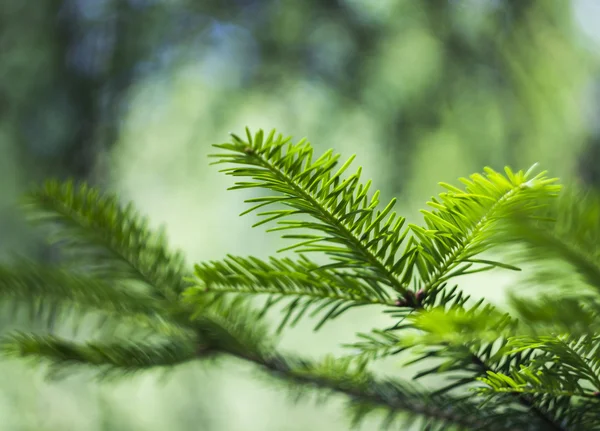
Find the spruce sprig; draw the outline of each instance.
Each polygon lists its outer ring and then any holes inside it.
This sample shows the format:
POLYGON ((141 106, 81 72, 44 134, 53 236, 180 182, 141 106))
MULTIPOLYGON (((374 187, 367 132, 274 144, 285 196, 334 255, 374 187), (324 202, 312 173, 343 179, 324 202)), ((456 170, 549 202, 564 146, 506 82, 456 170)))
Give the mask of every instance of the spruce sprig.
POLYGON ((371 286, 362 279, 329 267, 324 268, 301 255, 297 261, 289 258, 278 259, 273 257, 266 261, 253 257, 246 258, 235 256, 229 256, 223 260, 203 263, 195 265, 195 287, 186 291, 187 300, 192 304, 197 302, 199 296, 209 293, 214 294, 214 299, 218 300, 226 294, 235 294, 239 296, 253 296, 263 295, 267 296, 263 309, 263 313, 276 305, 286 302, 284 316, 279 327, 279 331, 288 324, 294 325, 311 310, 310 317, 322 314, 315 329, 351 308, 368 305, 377 305, 391 307, 395 304, 388 295, 374 295, 371 286))
POLYGON ((423 210, 425 226, 410 225, 411 229, 418 239, 418 251, 416 255, 415 262, 420 278, 417 282, 417 288, 427 292, 435 290, 453 277, 485 271, 499 267, 518 270, 515 266, 500 262, 479 258, 478 255, 490 250, 493 245, 492 240, 501 221, 516 214, 529 218, 538 214, 543 200, 555 195, 560 189, 556 178, 547 178, 545 171, 533 176, 533 167, 525 173, 521 171, 515 173, 506 166, 504 176, 488 167, 484 169, 485 175, 473 174, 469 179, 463 178, 459 179, 465 186, 464 190, 445 183, 439 183, 449 191, 440 194, 438 199, 434 198, 428 203, 432 210, 423 210))
POLYGON ((186 285, 181 276, 185 269, 184 259, 181 253, 172 253, 168 251, 165 234, 163 230, 156 231, 149 229, 148 220, 138 214, 132 204, 122 207, 116 195, 103 193, 84 184, 77 185, 72 180, 64 183, 49 179, 40 187, 32 190, 23 199, 24 209, 30 221, 51 228, 47 238, 52 242, 60 244, 62 252, 74 265, 82 267, 89 272, 93 271, 98 277, 122 280, 127 279, 136 280, 154 288, 164 297, 172 298, 183 291, 186 285))
MULTIPOLYGON (((276 221, 274 229, 295 242, 281 251, 296 251, 294 257, 262 259, 233 256, 196 265, 193 272, 187 270, 180 254, 169 251, 163 234, 153 232, 131 205, 122 209, 117 198, 80 184, 51 182, 28 195, 26 209, 33 220, 44 221, 66 253, 68 267, 56 270, 33 265, 0 272, 0 295, 59 304, 61 313, 68 309, 95 310, 154 333, 123 339, 117 335, 89 340, 72 340, 45 334, 15 334, 5 339, 4 352, 16 356, 47 359, 57 371, 87 364, 111 376, 127 375, 138 370, 165 368, 192 360, 231 356, 255 363, 261 370, 295 386, 320 388, 320 393, 345 394, 357 421, 380 408, 386 412, 383 428, 420 419, 423 429, 503 429, 560 430, 595 429, 600 426, 589 411, 597 411, 598 368, 595 328, 596 316, 595 252, 586 236, 595 226, 592 219, 579 220, 587 211, 565 211, 573 219, 561 225, 560 217, 543 218, 543 207, 561 191, 553 178, 505 168, 505 175, 489 169, 462 180, 465 189, 443 184, 447 191, 428 203, 432 209, 424 212, 425 226, 405 225, 405 219, 393 212, 394 200, 380 209, 378 191, 369 196, 370 182, 360 183, 360 171, 344 176, 353 158, 338 167, 339 156, 330 151, 313 160, 312 147, 305 141, 295 144, 281 136, 248 133, 246 141, 234 135, 231 143, 216 146, 225 151, 217 162, 237 165, 224 171, 240 180, 233 189, 262 188, 275 195, 253 197, 248 201, 254 204, 246 213, 266 207, 257 225, 276 221), (552 323, 547 311, 560 309, 559 297, 529 302, 513 296, 514 316, 481 301, 475 304, 450 281, 463 274, 517 266, 481 256, 503 239, 509 243, 528 241, 531 252, 550 244, 554 249, 532 254, 537 264, 551 257, 574 267, 590 299, 574 334, 564 333, 565 326, 578 321, 575 317, 552 323), (317 327, 355 306, 374 305, 396 320, 388 329, 375 328, 353 346, 359 354, 313 362, 279 351, 264 314, 275 305, 284 305, 280 329, 308 316, 319 317, 317 327), (420 354, 414 361, 433 360, 436 364, 416 374, 455 379, 431 391, 395 379, 375 377, 368 369, 374 359, 407 351, 420 354), (259 296, 266 298, 262 309, 254 309, 249 300, 259 296), (528 235, 517 239, 518 226, 527 226, 528 235), (572 234, 564 228, 587 227, 572 234), (555 231, 544 227, 544 223, 563 228, 555 231), (308 254, 321 256, 310 261, 308 254)), ((564 295, 573 310, 584 302, 575 295, 564 295)))
POLYGON ((332 261, 326 268, 349 270, 370 284, 374 296, 386 297, 386 287, 402 293, 406 291, 397 278, 390 276, 392 269, 399 271, 402 263, 397 260, 396 254, 404 242, 408 231, 403 230, 405 219, 392 211, 397 199, 393 199, 382 209, 378 209, 380 191, 375 191, 370 199, 368 193, 371 187, 371 180, 363 184, 359 182, 362 171, 360 166, 353 175, 341 179, 355 157, 349 159, 335 171, 340 155, 329 151, 313 160, 313 149, 307 141, 303 140, 296 144, 272 131, 266 138, 261 130, 253 137, 247 129, 247 142, 232 134, 232 143, 215 145, 228 153, 211 155, 219 159, 216 164, 226 163, 243 166, 222 169, 228 176, 251 178, 252 182, 238 181, 231 189, 265 188, 279 195, 252 198, 245 201, 255 205, 241 214, 246 214, 269 205, 280 204, 286 207, 258 213, 262 220, 253 225, 257 226, 276 220, 278 225, 268 231, 306 231, 314 233, 285 233, 282 238, 298 240, 282 250, 294 250, 300 253, 318 252, 329 256, 332 261), (307 215, 313 220, 289 220, 290 216, 307 215))
POLYGON ((143 291, 136 291, 123 285, 119 285, 85 274, 80 274, 60 268, 46 267, 23 259, 19 263, 14 263, 9 267, 0 267, 0 297, 5 298, 12 298, 23 301, 29 301, 37 295, 41 295, 46 302, 59 302, 81 307, 87 310, 98 310, 114 313, 132 314, 139 313, 151 315, 155 315, 164 311, 159 299, 143 291))

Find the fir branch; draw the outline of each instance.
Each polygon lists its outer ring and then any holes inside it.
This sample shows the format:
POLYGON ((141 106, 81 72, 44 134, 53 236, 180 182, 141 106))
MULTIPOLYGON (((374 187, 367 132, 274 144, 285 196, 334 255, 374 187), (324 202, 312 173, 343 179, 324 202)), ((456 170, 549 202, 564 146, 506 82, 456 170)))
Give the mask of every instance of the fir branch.
POLYGON ((255 362, 270 373, 283 379, 287 382, 293 382, 343 394, 349 397, 350 405, 354 412, 353 424, 357 425, 366 415, 378 407, 387 411, 384 428, 391 426, 400 413, 407 413, 410 421, 420 416, 429 427, 435 426, 439 429, 457 429, 476 430, 539 429, 539 425, 521 412, 513 410, 511 415, 500 415, 496 405, 484 406, 464 399, 446 395, 432 396, 425 392, 417 390, 405 383, 391 380, 378 380, 362 368, 352 369, 353 361, 328 360, 315 364, 305 360, 286 358, 276 355, 255 362))
MULTIPOLYGON (((514 266, 495 261, 476 258, 476 256, 490 249, 495 243, 491 240, 497 232, 499 221, 516 213, 524 217, 530 218, 538 216, 541 204, 561 190, 559 186, 553 184, 558 180, 546 178, 544 171, 531 178, 531 168, 526 174, 521 171, 514 173, 507 167, 505 176, 489 168, 485 168, 485 176, 478 174, 471 175, 470 179, 460 178, 465 186, 463 190, 445 183, 440 184, 449 191, 439 195, 439 199, 433 198, 428 204, 434 210, 423 211, 426 227, 409 225, 417 239, 417 253, 411 264, 416 266, 420 279, 416 287, 426 292, 434 291, 453 277, 489 270, 498 267, 519 270, 514 266), (473 265, 480 265, 473 269, 473 265)), ((411 280, 404 275, 402 282, 406 284, 411 280)))
MULTIPOLYGON (((523 325, 516 325, 516 320, 487 306, 480 309, 465 310, 461 309, 424 311, 410 319, 416 328, 427 332, 416 338, 403 340, 403 345, 420 344, 426 346, 427 353, 413 362, 429 357, 440 358, 448 357, 447 362, 422 372, 417 377, 443 372, 468 371, 471 364, 475 366, 473 378, 462 381, 468 384, 478 380, 488 385, 488 389, 479 387, 480 392, 490 391, 515 393, 522 405, 529 407, 537 415, 547 421, 549 429, 568 429, 551 418, 562 417, 555 401, 570 394, 581 396, 597 393, 599 381, 598 374, 600 370, 597 339, 591 332, 585 337, 522 336, 528 329, 523 325), (465 349, 469 353, 462 356, 451 353, 465 349), (435 344, 441 346, 435 351, 435 344)), ((441 391, 456 388, 454 383, 441 391)))
MULTIPOLYGON (((404 383, 389 380, 379 381, 362 369, 351 369, 352 363, 332 360, 314 364, 310 361, 270 354, 254 346, 254 350, 226 347, 216 348, 209 340, 180 339, 159 343, 132 342, 121 340, 110 343, 77 343, 51 336, 37 336, 22 334, 14 334, 4 341, 3 350, 7 355, 50 361, 50 377, 63 377, 65 371, 74 367, 91 366, 101 371, 98 377, 105 378, 125 377, 137 372, 159 367, 170 367, 199 358, 210 358, 219 353, 226 353, 254 363, 264 370, 288 383, 293 383, 341 394, 349 397, 351 406, 355 408, 355 423, 364 417, 366 405, 371 412, 375 408, 384 408, 388 413, 388 425, 401 413, 424 418, 430 424, 463 429, 504 430, 507 424, 517 420, 516 416, 502 418, 494 409, 483 410, 480 406, 464 400, 447 396, 430 397, 424 392, 415 390, 404 383), (482 416, 481 411, 488 411, 482 416)), ((521 424, 526 422, 520 417, 521 424)))
POLYGON ((2 345, 3 354, 9 357, 29 358, 38 361, 43 360, 50 363, 49 377, 59 378, 74 367, 93 367, 100 371, 98 377, 121 377, 144 370, 159 367, 171 367, 197 358, 198 352, 205 353, 192 338, 184 339, 172 337, 161 342, 145 342, 124 340, 115 340, 109 343, 101 342, 94 342, 78 343, 54 336, 48 335, 37 335, 22 333, 14 333, 4 338, 2 345))
POLYGON ((389 296, 375 295, 370 285, 348 273, 333 269, 320 267, 302 255, 299 260, 270 258, 268 262, 253 257, 249 258, 230 256, 223 260, 204 263, 195 266, 195 286, 186 291, 186 301, 193 305, 200 295, 212 294, 216 301, 227 294, 246 295, 267 295, 267 300, 263 309, 263 313, 275 305, 287 300, 284 317, 280 325, 279 330, 289 323, 293 325, 312 309, 311 317, 321 312, 322 316, 317 324, 316 330, 327 321, 336 317, 353 307, 372 305, 394 306, 389 296))
POLYGON ((279 196, 262 197, 246 200, 258 204, 248 210, 244 214, 268 205, 279 204, 292 208, 259 213, 263 218, 257 225, 277 220, 279 226, 269 231, 305 229, 321 232, 317 234, 284 235, 283 238, 298 239, 302 241, 286 248, 302 252, 321 252, 332 257, 334 263, 329 267, 349 269, 364 279, 369 281, 375 294, 385 295, 380 283, 402 293, 406 290, 390 272, 396 264, 396 254, 403 243, 407 232, 401 233, 405 219, 391 211, 395 203, 395 198, 383 210, 377 210, 379 191, 375 192, 370 201, 367 196, 371 183, 359 184, 361 169, 342 181, 341 176, 348 168, 353 159, 349 159, 336 173, 332 173, 340 156, 329 151, 313 162, 312 157, 312 148, 306 140, 292 145, 280 135, 276 139, 274 131, 265 139, 261 130, 253 138, 247 130, 248 138, 247 142, 234 135, 232 143, 215 146, 230 152, 212 156, 220 159, 216 163, 231 163, 245 166, 224 169, 223 172, 236 177, 251 177, 255 182, 238 182, 230 189, 240 189, 260 187, 280 193, 279 196), (280 220, 296 214, 311 215, 315 222, 280 220))
MULTIPOLYGON (((518 374, 523 374, 530 368, 538 371, 533 381, 529 381, 529 384, 535 384, 541 387, 547 386, 558 387, 582 393, 591 388, 595 392, 600 391, 600 337, 592 333, 582 337, 575 337, 567 335, 530 337, 524 336, 512 337, 506 347, 509 354, 518 351, 535 349, 537 354, 533 357, 527 368, 519 369, 518 374)), ((513 371, 513 375, 517 377, 517 372, 513 371)), ((526 377, 531 377, 528 373, 526 377)))
POLYGON ((546 285, 543 292, 536 292, 535 296, 530 295, 524 296, 521 289, 520 293, 513 292, 509 293, 509 304, 515 315, 523 325, 522 331, 532 335, 555 334, 568 334, 572 337, 583 336, 600 332, 600 298, 596 292, 591 292, 583 287, 580 291, 567 291, 563 288, 553 289, 546 285))
POLYGON ((374 329, 369 333, 361 333, 357 334, 360 341, 345 345, 344 347, 356 350, 356 352, 351 353, 349 357, 359 361, 368 360, 377 360, 389 356, 398 354, 408 349, 402 338, 396 332, 389 330, 374 329))
MULTIPOLYGON (((313 162, 309 143, 290 144, 288 139, 260 133, 246 141, 234 136, 232 143, 216 146, 227 151, 218 162, 239 165, 224 171, 235 177, 249 177, 254 182, 237 182, 233 188, 265 188, 280 194, 248 200, 256 205, 246 213, 271 204, 288 207, 260 213, 261 224, 277 220, 275 231, 308 230, 283 236, 297 241, 288 248, 301 253, 319 252, 329 256, 333 262, 321 266, 305 258, 261 260, 235 257, 196 266, 196 286, 187 290, 185 302, 179 296, 186 286, 183 259, 167 252, 164 235, 154 235, 131 206, 121 210, 115 196, 101 197, 96 190, 51 182, 28 196, 28 208, 35 219, 47 221, 78 267, 105 278, 86 292, 77 273, 62 286, 59 272, 48 275, 33 273, 3 286, 15 296, 30 297, 36 288, 57 303, 61 301, 84 307, 139 313, 182 324, 181 331, 172 333, 167 341, 159 330, 156 340, 76 343, 54 337, 15 335, 4 344, 10 355, 50 359, 58 369, 71 365, 91 365, 115 375, 222 354, 240 357, 285 380, 349 395, 359 417, 378 406, 388 409, 389 425, 398 411, 425 418, 426 426, 452 426, 470 429, 540 429, 565 430, 590 420, 571 394, 585 394, 599 386, 596 340, 531 336, 528 340, 508 337, 515 331, 515 321, 489 307, 466 308, 467 297, 444 286, 453 277, 498 267, 517 268, 477 256, 495 246, 494 237, 503 227, 499 221, 517 215, 527 217, 526 224, 536 227, 540 207, 559 190, 552 179, 506 169, 506 177, 490 169, 465 181, 465 191, 445 184, 448 191, 428 204, 434 209, 425 213, 425 227, 404 226, 404 219, 392 212, 394 201, 378 211, 378 191, 370 200, 367 195, 371 183, 359 184, 360 171, 342 180, 352 158, 333 174, 339 156, 329 152, 313 162), (283 324, 303 317, 309 311, 322 314, 320 324, 351 307, 370 304, 391 305, 389 288, 401 294, 390 314, 403 320, 388 331, 374 331, 360 347, 374 357, 398 353, 416 342, 408 337, 406 329, 424 329, 422 358, 433 358, 444 362, 416 376, 462 372, 464 376, 431 395, 398 382, 376 379, 364 369, 366 356, 317 363, 277 354, 266 326, 258 320, 262 313, 247 309, 247 298, 260 293, 267 296, 265 310, 289 297, 283 324), (477 376, 496 390, 490 404, 481 404, 482 396, 457 397, 450 391, 476 381, 477 376), (120 288, 122 280, 143 280, 152 294, 140 294, 146 303, 135 303, 134 293, 120 288), (292 215, 311 216, 313 221, 288 220, 292 215), (433 315, 422 311, 439 305, 437 318, 433 315), (22 283, 26 290, 16 293, 14 283, 22 283), (517 395, 511 399, 506 393, 508 387, 517 395), (414 280, 415 292, 408 288, 414 280)), ((570 219, 563 231, 542 232, 531 230, 533 248, 550 244, 551 253, 573 264, 593 287, 600 279, 595 250, 585 235, 598 239, 600 231, 590 218, 578 225, 570 219)), ((525 309, 534 321, 541 304, 525 309)), ((595 306, 587 307, 584 316, 595 321, 595 306)), ((596 409, 590 396, 586 405, 596 409)))
POLYGON ((93 276, 56 267, 48 267, 21 259, 8 267, 0 267, 0 300, 11 305, 9 313, 16 313, 24 309, 29 311, 29 322, 43 322, 45 328, 52 331, 59 322, 67 322, 70 328, 77 331, 84 317, 91 313, 99 318, 94 326, 95 331, 101 329, 104 333, 127 327, 131 330, 149 331, 167 336, 185 333, 190 327, 189 318, 184 308, 175 306, 170 302, 154 295, 147 289, 137 289, 125 282, 118 280, 107 281, 93 276))
POLYGON ((235 297, 231 299, 227 298, 216 302, 206 302, 204 308, 198 307, 191 317, 196 331, 202 339, 210 343, 211 347, 215 350, 228 353, 237 356, 246 356, 250 359, 260 357, 263 352, 273 351, 275 342, 266 323, 260 319, 260 313, 247 305, 247 301, 239 297, 235 297))
POLYGON ((138 280, 156 288, 161 295, 172 299, 184 289, 185 285, 181 276, 185 271, 183 259, 180 253, 172 254, 168 252, 164 232, 153 233, 148 227, 148 221, 137 213, 131 204, 122 209, 116 196, 105 194, 101 195, 99 191, 84 184, 77 186, 72 182, 62 183, 53 180, 47 182, 40 188, 29 193, 24 200, 24 208, 32 221, 49 225, 52 229, 51 240, 60 243, 71 259, 100 276, 116 279, 128 278, 138 280))
POLYGON ((577 283, 584 292, 589 292, 585 285, 594 289, 596 294, 600 293, 600 222, 600 196, 596 193, 568 189, 547 210, 539 220, 526 219, 519 214, 505 219, 503 224, 501 234, 496 237, 496 243, 522 246, 517 251, 508 255, 519 264, 533 263, 534 274, 527 280, 530 285, 549 284, 570 291, 577 283), (579 280, 572 275, 579 275, 579 280))
MULTIPOLYGON (((487 178, 474 174, 470 181, 465 179, 466 191, 445 184, 449 191, 430 203, 436 210, 424 214, 428 229, 410 225, 415 238, 410 238, 404 253, 397 259, 398 248, 375 250, 369 247, 380 241, 375 229, 375 238, 369 238, 369 230, 391 211, 392 203, 371 221, 366 234, 358 235, 365 225, 360 218, 354 223, 357 214, 373 211, 375 205, 369 207, 361 187, 356 195, 355 189, 360 171, 338 185, 340 172, 330 178, 330 173, 338 157, 329 152, 312 164, 312 149, 308 143, 288 144, 289 139, 274 138, 274 131, 265 141, 261 131, 253 138, 247 129, 248 141, 233 135, 233 143, 216 146, 234 153, 215 155, 221 159, 217 162, 245 165, 223 170, 229 175, 253 178, 254 182, 238 182, 233 188, 266 188, 283 194, 275 197, 257 198, 258 205, 247 212, 269 204, 280 203, 293 209, 271 211, 260 214, 265 217, 259 224, 274 220, 281 226, 271 230, 282 230, 302 228, 321 231, 323 235, 302 235, 303 241, 291 247, 306 252, 320 251, 337 259, 334 267, 352 269, 357 263, 371 272, 356 275, 391 287, 407 298, 398 305, 417 309, 426 304, 408 297, 408 285, 417 271, 421 277, 419 294, 437 296, 437 289, 452 277, 490 269, 497 266, 515 268, 501 263, 477 259, 476 255, 491 247, 490 237, 498 219, 516 211, 536 215, 541 197, 546 198, 556 193, 560 188, 552 184, 557 180, 545 178, 543 172, 530 179, 530 173, 506 171, 508 179, 490 169, 486 169, 487 178), (317 222, 278 220, 294 214, 305 214, 313 217, 317 222), (470 270, 472 264, 484 264, 479 269, 470 270)), ((406 237, 407 231, 401 234, 402 221, 391 231, 382 237, 399 247, 406 237)), ((481 374, 489 370, 487 366, 479 356, 471 352, 464 359, 476 364, 481 374)), ((554 429, 562 429, 540 411, 536 411, 554 429)), ((535 410, 530 401, 522 398, 523 404, 535 410)), ((339 171, 346 170, 351 159, 339 171)))
POLYGON ((48 303, 61 302, 86 309, 99 310, 114 313, 157 315, 165 312, 164 304, 157 298, 143 291, 136 291, 114 282, 110 283, 88 275, 80 274, 53 267, 46 267, 23 260, 9 268, 0 266, 0 298, 13 298, 33 302, 40 299, 48 303))
MULTIPOLYGON (((393 331, 373 331, 371 335, 361 335, 368 341, 351 345, 351 347, 362 349, 358 359, 375 358, 390 353, 394 354, 411 349, 422 353, 405 365, 410 365, 426 359, 437 361, 435 365, 416 374, 415 379, 433 375, 438 376, 445 374, 452 381, 438 389, 433 394, 445 394, 464 386, 476 388, 475 382, 488 375, 508 375, 522 364, 531 364, 537 353, 534 346, 516 350, 511 343, 518 331, 517 322, 508 315, 480 302, 469 309, 463 309, 464 303, 445 311, 442 307, 431 310, 424 310, 408 315, 405 324, 398 328, 404 331, 408 329, 424 331, 420 334, 406 332, 402 337, 393 331)), ((532 398, 524 391, 515 398, 522 406, 527 408, 545 423, 545 429, 562 430, 566 429, 552 418, 557 417, 554 411, 544 409, 537 398, 532 398)))
POLYGON ((435 209, 425 213, 426 229, 411 225, 412 234, 401 257, 395 256, 409 231, 400 232, 404 219, 399 219, 392 230, 388 229, 396 218, 393 213, 384 226, 379 225, 392 207, 391 203, 380 213, 373 215, 376 204, 373 199, 368 205, 365 186, 357 186, 360 171, 338 185, 341 175, 349 166, 351 159, 334 175, 330 173, 340 156, 328 152, 312 164, 312 148, 305 140, 295 145, 280 136, 275 140, 273 131, 265 141, 261 130, 253 138, 247 129, 248 141, 234 135, 232 144, 216 145, 233 153, 214 155, 220 159, 217 163, 228 163, 244 165, 223 170, 229 175, 254 178, 255 183, 239 182, 231 189, 260 187, 280 192, 280 196, 252 199, 257 205, 244 213, 278 202, 294 209, 276 210, 259 214, 267 217, 256 225, 277 219, 280 226, 270 230, 305 229, 320 230, 324 235, 299 235, 283 236, 305 240, 290 247, 305 252, 319 251, 332 256, 336 261, 332 267, 363 271, 358 276, 369 281, 377 292, 379 283, 392 287, 408 299, 398 305, 423 305, 423 299, 410 302, 408 286, 417 271, 421 278, 420 295, 429 297, 428 304, 435 299, 440 288, 452 277, 490 269, 498 266, 513 269, 517 268, 504 264, 474 257, 490 247, 490 238, 498 219, 517 210, 522 214, 534 213, 539 208, 539 201, 532 198, 552 196, 560 188, 552 184, 557 180, 546 178, 543 172, 531 178, 530 173, 506 171, 506 177, 486 167, 486 177, 476 174, 470 180, 462 179, 466 186, 465 191, 443 183, 450 190, 428 204, 435 209), (294 214, 306 214, 319 222, 278 220, 294 214), (476 269, 470 269, 474 264, 483 265, 476 269), (383 244, 381 248, 372 246, 379 243, 383 244), (365 269, 373 273, 366 275, 365 269))
MULTIPOLYGON (((410 297, 401 299, 396 302, 397 308, 384 311, 392 317, 398 319, 397 323, 387 329, 374 329, 368 333, 358 333, 358 338, 362 340, 344 346, 357 351, 351 355, 359 360, 366 359, 379 359, 402 352, 424 341, 420 339, 416 342, 414 337, 402 338, 399 334, 406 330, 423 330, 415 325, 412 319, 424 310, 415 295, 412 302, 410 297)), ((438 308, 452 310, 463 309, 471 297, 458 290, 457 284, 447 290, 443 284, 439 289, 427 296, 428 306, 437 312, 438 308)), ((464 338, 464 342, 472 341, 474 337, 464 338)), ((425 315, 429 315, 427 311, 425 315)))
POLYGON ((585 391, 578 388, 570 390, 558 387, 546 386, 542 385, 542 381, 529 367, 524 367, 512 376, 498 373, 488 372, 488 376, 477 379, 485 384, 489 387, 480 388, 480 392, 487 394, 491 392, 498 392, 516 394, 523 394, 534 395, 537 397, 567 397, 572 398, 577 397, 594 399, 598 397, 597 391, 585 391))

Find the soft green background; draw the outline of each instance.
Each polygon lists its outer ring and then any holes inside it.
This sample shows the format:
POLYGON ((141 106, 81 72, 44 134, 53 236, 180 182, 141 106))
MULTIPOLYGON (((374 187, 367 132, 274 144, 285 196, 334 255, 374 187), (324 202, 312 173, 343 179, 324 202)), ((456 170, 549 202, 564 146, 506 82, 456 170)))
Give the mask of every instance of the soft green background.
MULTIPOLYGON (((209 1, 54 1, 34 2, 5 1, 0 7, 0 41, 3 51, 0 73, 0 252, 35 252, 39 247, 14 210, 15 200, 28 183, 51 175, 84 177, 131 200, 157 225, 165 224, 173 246, 184 250, 189 263, 233 254, 269 256, 281 243, 278 237, 250 228, 254 216, 238 217, 248 192, 224 192, 232 181, 207 164, 211 144, 226 141, 230 131, 243 134, 243 127, 277 129, 298 139, 307 136, 320 152, 332 147, 346 156, 356 153, 365 175, 382 191, 383 201, 397 195, 401 212, 411 221, 420 221, 418 211, 438 189, 438 181, 453 182, 484 167, 526 169, 534 162, 567 181, 584 179, 595 186, 599 104, 598 77, 600 6, 596 1, 467 0, 209 1), (91 162, 80 167, 85 154, 92 154, 91 162)), ((6 360, 0 367, 0 430, 241 430, 348 430, 339 398, 329 404, 291 403, 280 385, 257 376, 253 367, 228 360, 218 367, 192 364, 177 369, 163 384, 151 373, 118 384, 98 385, 82 374, 60 383, 45 383, 40 370, 6 360)), ((342 353, 341 343, 354 341, 354 333, 387 323, 376 308, 353 311, 313 334, 309 322, 285 333, 281 348, 315 356, 327 352, 342 353)), ((498 301, 515 276, 496 272, 462 280, 465 290, 498 301)), ((380 365, 380 372, 410 375, 395 359, 380 365)), ((366 422, 364 429, 373 429, 376 421, 366 422)))

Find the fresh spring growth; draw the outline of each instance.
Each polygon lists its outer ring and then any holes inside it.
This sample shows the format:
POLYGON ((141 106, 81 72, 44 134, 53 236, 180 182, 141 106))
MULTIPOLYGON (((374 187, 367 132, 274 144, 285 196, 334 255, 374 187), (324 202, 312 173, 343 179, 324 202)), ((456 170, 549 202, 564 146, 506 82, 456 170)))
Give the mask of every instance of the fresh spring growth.
POLYGON ((371 182, 361 179, 361 168, 352 168, 353 157, 344 162, 333 150, 317 157, 307 140, 296 142, 275 133, 247 133, 245 138, 233 135, 212 158, 236 181, 232 189, 239 190, 258 219, 254 226, 264 226, 290 242, 270 259, 229 255, 220 260, 187 265, 180 253, 170 251, 163 233, 150 231, 147 222, 130 205, 123 207, 116 197, 79 184, 49 181, 26 196, 23 205, 32 222, 48 227, 50 240, 59 244, 65 254, 61 269, 27 261, 0 268, 0 292, 5 299, 27 304, 48 325, 66 325, 67 314, 83 318, 92 312, 103 317, 97 331, 104 336, 85 341, 43 333, 13 333, 3 339, 3 354, 37 359, 50 364, 53 375, 61 375, 79 367, 94 367, 102 377, 117 377, 152 369, 170 370, 180 363, 233 356, 250 362, 298 394, 312 387, 324 394, 341 394, 348 402, 350 423, 358 424, 370 413, 381 418, 381 428, 406 429, 411 423, 424 430, 600 430, 600 360, 598 354, 600 319, 600 222, 600 201, 592 196, 565 192, 545 172, 484 169, 483 173, 459 179, 461 186, 441 183, 444 192, 428 201, 421 225, 409 224, 394 210, 396 199, 382 203, 371 182), (390 316, 391 324, 383 328, 364 328, 344 357, 329 356, 320 361, 303 358, 301 351, 284 353, 278 349, 276 334, 303 319, 314 319, 316 329, 357 306, 390 316), (507 309, 472 299, 460 290, 461 276, 481 272, 519 269, 526 263, 533 268, 510 295, 507 309), (422 369, 411 380, 377 375, 377 359, 396 356, 405 360, 409 354, 422 369), (417 382, 424 377, 437 376, 437 387, 425 389, 417 382), (488 257, 494 248, 496 259, 488 257))

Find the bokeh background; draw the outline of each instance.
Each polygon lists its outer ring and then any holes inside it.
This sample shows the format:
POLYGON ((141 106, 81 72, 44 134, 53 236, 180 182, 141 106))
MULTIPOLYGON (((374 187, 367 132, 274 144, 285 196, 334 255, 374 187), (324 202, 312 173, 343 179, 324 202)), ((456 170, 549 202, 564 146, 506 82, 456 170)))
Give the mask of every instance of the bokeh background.
MULTIPOLYGON (((173 245, 185 251, 189 263, 222 257, 227 253, 266 257, 276 251, 280 239, 251 227, 253 216, 241 217, 244 193, 225 191, 232 182, 208 164, 211 145, 228 140, 228 132, 274 128, 297 139, 307 137, 320 152, 333 147, 347 156, 356 153, 358 163, 382 192, 383 200, 398 196, 402 213, 411 221, 420 221, 418 210, 439 190, 437 184, 481 171, 483 167, 525 169, 536 162, 565 181, 600 187, 600 1, 592 0, 2 0, 0 8, 0 261, 16 251, 47 260, 54 256, 22 221, 14 203, 27 186, 48 177, 73 177, 119 193, 124 201, 130 200, 158 226, 164 224, 173 245)), ((96 384, 80 374, 60 383, 46 383, 41 372, 16 361, 1 361, 0 366, 0 431, 232 430, 291 431, 349 429, 337 397, 327 404, 293 403, 272 380, 257 377, 252 367, 228 360, 218 367, 192 364, 179 368, 164 382, 151 372, 117 384, 96 384)), ((354 333, 382 323, 379 311, 372 309, 352 312, 312 334, 310 322, 284 334, 282 348, 317 357, 327 351, 341 353, 340 343, 354 341, 354 333)), ((496 273, 464 281, 469 291, 498 300, 511 277, 496 273)), ((382 370, 403 375, 399 363, 382 364, 382 370)), ((2 331, 15 325, 4 318, 2 331)), ((373 429, 375 422, 366 422, 364 429, 373 429)))

